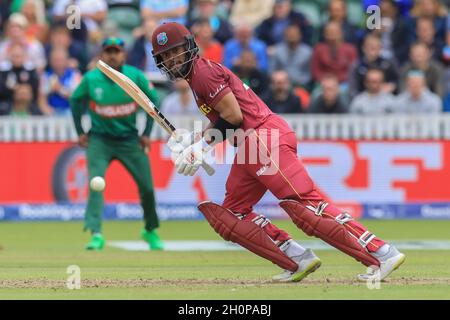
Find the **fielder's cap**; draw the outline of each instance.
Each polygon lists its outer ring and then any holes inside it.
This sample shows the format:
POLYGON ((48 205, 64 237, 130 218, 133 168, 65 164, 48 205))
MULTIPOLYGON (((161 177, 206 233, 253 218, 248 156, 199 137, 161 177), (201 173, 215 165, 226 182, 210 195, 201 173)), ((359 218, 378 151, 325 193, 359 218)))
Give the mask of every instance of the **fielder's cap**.
POLYGON ((102 47, 103 50, 113 47, 116 48, 120 50, 124 50, 125 45, 124 41, 120 38, 114 37, 108 37, 110 38, 106 38, 103 42, 102 47))

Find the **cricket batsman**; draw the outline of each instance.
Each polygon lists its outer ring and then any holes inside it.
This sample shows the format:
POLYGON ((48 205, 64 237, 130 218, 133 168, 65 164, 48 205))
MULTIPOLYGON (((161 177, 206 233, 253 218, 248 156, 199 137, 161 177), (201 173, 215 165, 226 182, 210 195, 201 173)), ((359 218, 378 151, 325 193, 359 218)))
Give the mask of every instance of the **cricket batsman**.
POLYGON ((167 141, 178 172, 185 175, 193 175, 201 165, 201 160, 209 146, 230 138, 236 145, 235 137, 228 135, 229 131, 235 132, 239 129, 252 132, 241 141, 227 180, 225 199, 221 205, 207 201, 200 203, 198 207, 214 230, 226 240, 235 242, 284 269, 282 273, 272 278, 276 281, 285 282, 300 281, 321 266, 321 261, 312 251, 301 246, 286 232, 280 229, 262 215, 254 212, 253 207, 269 189, 280 200, 279 204, 287 213, 295 224, 308 235, 317 237, 340 250, 368 267, 369 272, 358 276, 359 281, 367 281, 376 276, 382 280, 403 263, 406 257, 394 247, 374 235, 347 213, 326 201, 318 191, 297 155, 297 139, 295 134, 284 120, 269 109, 257 95, 226 67, 198 56, 198 48, 191 33, 184 26, 177 23, 166 23, 159 26, 152 34, 153 56, 159 69, 171 79, 183 78, 187 80, 194 94, 198 107, 210 121, 209 127, 198 135, 179 131, 167 141), (255 161, 239 162, 240 152, 250 156, 255 147, 262 156, 255 161), (220 132, 221 138, 207 133, 211 131, 220 132), (269 140, 277 138, 276 144, 269 140), (266 170, 270 167, 276 170, 266 170), (274 171, 269 174, 265 171, 274 171))
MULTIPOLYGON (((163 250, 163 244, 156 231, 159 226, 159 220, 156 212, 154 191, 149 161, 145 151, 150 142, 149 136, 153 125, 153 119, 147 115, 146 126, 142 135, 138 137, 138 130, 136 126, 136 115, 139 109, 138 105, 117 85, 99 70, 95 68, 84 75, 81 82, 72 95, 70 102, 73 118, 79 138, 79 144, 87 149, 87 161, 89 180, 96 176, 104 177, 106 171, 110 163, 115 159, 121 162, 134 179, 138 186, 141 203, 144 213, 145 228, 141 231, 141 237, 147 241, 151 250, 163 250), (87 103, 92 125, 89 133, 85 133, 81 125, 81 117, 85 109, 87 103)), ((132 79, 155 104, 159 106, 159 100, 156 90, 141 71, 131 66, 124 64, 126 56, 123 40, 118 38, 107 38, 102 45, 101 59, 115 69, 132 79)), ((98 192, 90 189, 85 216, 85 224, 84 231, 89 230, 92 235, 90 242, 86 245, 86 250, 102 250, 105 240, 102 234, 101 225, 104 203, 103 192, 98 192)))

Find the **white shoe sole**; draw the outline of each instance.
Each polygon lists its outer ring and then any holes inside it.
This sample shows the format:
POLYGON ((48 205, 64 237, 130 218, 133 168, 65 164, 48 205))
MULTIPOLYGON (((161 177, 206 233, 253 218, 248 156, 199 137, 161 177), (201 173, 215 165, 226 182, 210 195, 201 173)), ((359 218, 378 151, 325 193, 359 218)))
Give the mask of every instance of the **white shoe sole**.
POLYGON ((282 278, 273 278, 274 283, 275 282, 299 282, 309 275, 310 274, 317 270, 321 265, 321 259, 317 258, 311 261, 303 271, 294 273, 290 277, 282 278))

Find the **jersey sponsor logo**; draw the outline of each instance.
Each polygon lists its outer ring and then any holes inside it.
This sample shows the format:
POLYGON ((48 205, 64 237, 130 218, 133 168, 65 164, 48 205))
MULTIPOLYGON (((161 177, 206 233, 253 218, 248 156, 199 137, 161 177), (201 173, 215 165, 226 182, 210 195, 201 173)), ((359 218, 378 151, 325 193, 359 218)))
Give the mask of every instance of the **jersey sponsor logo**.
POLYGON ((211 112, 212 108, 205 104, 202 104, 199 108, 201 112, 205 115, 209 114, 211 112))
POLYGON ((135 102, 127 103, 129 104, 111 105, 98 105, 93 102, 91 104, 91 109, 97 114, 103 117, 108 118, 116 118, 129 116, 137 111, 137 106, 135 102))
POLYGON ((102 100, 103 98, 103 89, 99 87, 97 87, 96 89, 95 87, 94 93, 96 100, 102 100))
POLYGON ((213 99, 225 88, 225 85, 223 84, 221 84, 216 90, 215 92, 209 94, 210 98, 213 99))

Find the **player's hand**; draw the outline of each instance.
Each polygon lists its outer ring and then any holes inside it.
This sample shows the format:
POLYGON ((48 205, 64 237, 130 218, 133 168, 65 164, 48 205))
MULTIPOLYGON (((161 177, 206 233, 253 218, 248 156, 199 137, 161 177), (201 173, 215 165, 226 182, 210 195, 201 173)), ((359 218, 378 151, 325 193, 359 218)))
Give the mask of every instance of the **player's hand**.
POLYGON ((176 130, 173 135, 172 135, 168 141, 168 146, 171 151, 172 155, 172 159, 175 161, 178 157, 183 151, 184 150, 193 143, 193 133, 182 130, 176 130))
POLYGON ((139 141, 140 144, 142 148, 145 152, 149 152, 147 151, 149 150, 151 141, 149 137, 145 136, 140 136, 139 141))
POLYGON ((88 136, 87 134, 83 134, 79 136, 78 144, 82 147, 86 148, 88 145, 88 136))
POLYGON ((205 159, 205 150, 208 145, 203 138, 201 140, 189 146, 182 151, 178 156, 175 161, 175 165, 177 172, 186 176, 193 176, 197 171, 202 164, 205 159))

